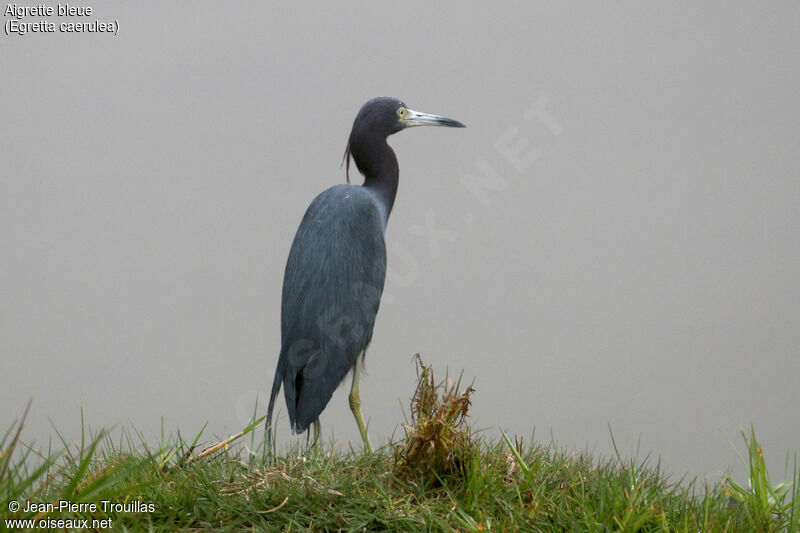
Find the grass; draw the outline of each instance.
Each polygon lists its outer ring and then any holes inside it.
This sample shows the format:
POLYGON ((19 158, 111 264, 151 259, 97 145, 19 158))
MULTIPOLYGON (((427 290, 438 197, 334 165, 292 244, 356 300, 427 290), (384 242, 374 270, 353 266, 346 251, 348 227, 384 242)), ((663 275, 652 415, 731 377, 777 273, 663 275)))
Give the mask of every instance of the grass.
POLYGON ((746 453, 741 455, 750 476, 746 487, 725 476, 715 485, 670 481, 656 462, 620 456, 597 458, 584 453, 572 453, 552 443, 544 444, 507 436, 496 442, 476 437, 466 423, 472 387, 459 391, 459 383, 434 382, 433 371, 419 361, 419 379, 404 437, 371 453, 325 446, 318 448, 293 447, 277 457, 255 449, 256 420, 230 439, 197 452, 202 430, 191 442, 164 435, 154 448, 140 435, 122 431, 116 441, 103 430, 73 445, 62 440, 63 452, 40 452, 20 440, 24 417, 0 439, 0 531, 10 527, 7 519, 31 520, 60 529, 94 528, 138 531, 209 530, 322 531, 663 531, 800 532, 800 476, 795 459, 790 481, 772 485, 753 429, 744 436, 746 453), (52 508, 10 512, 8 501, 54 503, 52 508), (58 509, 60 501, 94 504, 95 509, 58 509), (249 445, 241 443, 249 435, 249 445))

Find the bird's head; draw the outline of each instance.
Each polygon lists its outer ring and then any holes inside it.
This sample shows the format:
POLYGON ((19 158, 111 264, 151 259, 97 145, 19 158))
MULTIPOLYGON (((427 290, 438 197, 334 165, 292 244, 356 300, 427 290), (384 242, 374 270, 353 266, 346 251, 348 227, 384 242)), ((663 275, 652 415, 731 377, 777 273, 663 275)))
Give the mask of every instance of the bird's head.
POLYGON ((355 118, 345 153, 347 161, 349 183, 349 161, 352 153, 358 167, 362 169, 359 159, 361 150, 369 150, 373 142, 385 142, 386 137, 409 127, 424 126, 465 127, 461 122, 440 116, 419 112, 408 108, 401 100, 391 97, 378 97, 370 100, 364 104, 355 118))
POLYGON ((465 127, 462 122, 440 116, 419 112, 408 108, 405 103, 394 97, 378 97, 370 100, 363 105, 356 117, 353 126, 353 132, 368 130, 375 135, 387 136, 398 132, 406 128, 425 125, 430 126, 465 127))

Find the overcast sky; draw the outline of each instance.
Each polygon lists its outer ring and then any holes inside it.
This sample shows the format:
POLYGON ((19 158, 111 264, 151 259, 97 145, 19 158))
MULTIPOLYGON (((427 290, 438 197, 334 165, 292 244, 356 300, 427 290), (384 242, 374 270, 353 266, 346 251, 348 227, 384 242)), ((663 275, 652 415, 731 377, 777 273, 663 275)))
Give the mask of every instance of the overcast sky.
MULTIPOLYGON (((46 18, 53 21, 118 21, 119 35, 62 33, 1 36, 0 135, 4 154, 0 185, 0 428, 3 432, 34 398, 25 437, 46 444, 52 424, 72 439, 79 435, 81 407, 91 427, 132 426, 155 438, 162 426, 189 436, 208 422, 207 439, 237 431, 247 422, 258 394, 263 415, 279 351, 280 295, 285 261, 297 225, 314 195, 346 179, 340 164, 352 120, 364 101, 379 94, 400 97, 412 108, 462 120, 468 129, 416 128, 390 138, 400 163, 400 189, 387 232, 390 271, 361 389, 373 443, 397 436, 415 379, 412 355, 418 351, 443 376, 446 369, 475 382, 472 426, 556 441, 567 448, 610 453, 609 424, 622 451, 658 455, 669 473, 714 474, 737 461, 725 437, 740 445, 739 428, 753 422, 779 479, 786 450, 800 451, 800 149, 800 5, 795 2, 564 3, 466 4, 217 3, 188 2, 97 2, 90 18, 46 18)), ((344 387, 337 392, 321 419, 326 438, 359 443, 344 387)), ((292 442, 281 394, 280 445, 292 442)))

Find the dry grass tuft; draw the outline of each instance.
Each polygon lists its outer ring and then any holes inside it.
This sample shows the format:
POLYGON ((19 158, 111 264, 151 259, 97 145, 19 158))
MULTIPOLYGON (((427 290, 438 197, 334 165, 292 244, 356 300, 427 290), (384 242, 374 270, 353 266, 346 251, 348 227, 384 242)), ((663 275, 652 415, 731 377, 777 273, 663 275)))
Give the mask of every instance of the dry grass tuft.
POLYGON ((411 424, 404 426, 406 439, 395 448, 394 468, 398 475, 418 474, 429 475, 432 482, 447 477, 461 477, 473 451, 470 429, 466 422, 474 388, 470 386, 459 392, 460 380, 455 383, 446 378, 442 382, 436 383, 433 370, 430 366, 425 365, 420 355, 416 354, 418 382, 411 403, 411 424))

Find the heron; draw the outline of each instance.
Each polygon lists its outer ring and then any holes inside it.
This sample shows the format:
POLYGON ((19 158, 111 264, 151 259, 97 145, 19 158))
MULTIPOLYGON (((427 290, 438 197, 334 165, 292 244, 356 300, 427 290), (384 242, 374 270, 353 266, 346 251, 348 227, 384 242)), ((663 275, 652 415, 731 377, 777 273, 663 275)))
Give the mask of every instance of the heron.
POLYGON ((387 256, 384 235, 398 188, 399 168, 395 153, 387 142, 387 137, 409 127, 422 126, 466 127, 460 121, 411 110, 400 100, 390 97, 378 97, 365 102, 355 118, 342 161, 346 166, 347 184, 339 184, 326 189, 311 202, 298 228, 287 259, 282 292, 281 321, 281 347, 269 402, 266 425, 268 446, 272 438, 272 417, 276 398, 282 385, 292 431, 298 435, 313 426, 314 446, 318 442, 320 431, 319 418, 335 391, 351 371, 352 377, 349 403, 366 450, 373 451, 362 413, 359 384, 366 351, 371 340, 386 276, 387 256), (349 171, 351 158, 364 178, 363 185, 350 185, 349 171))

